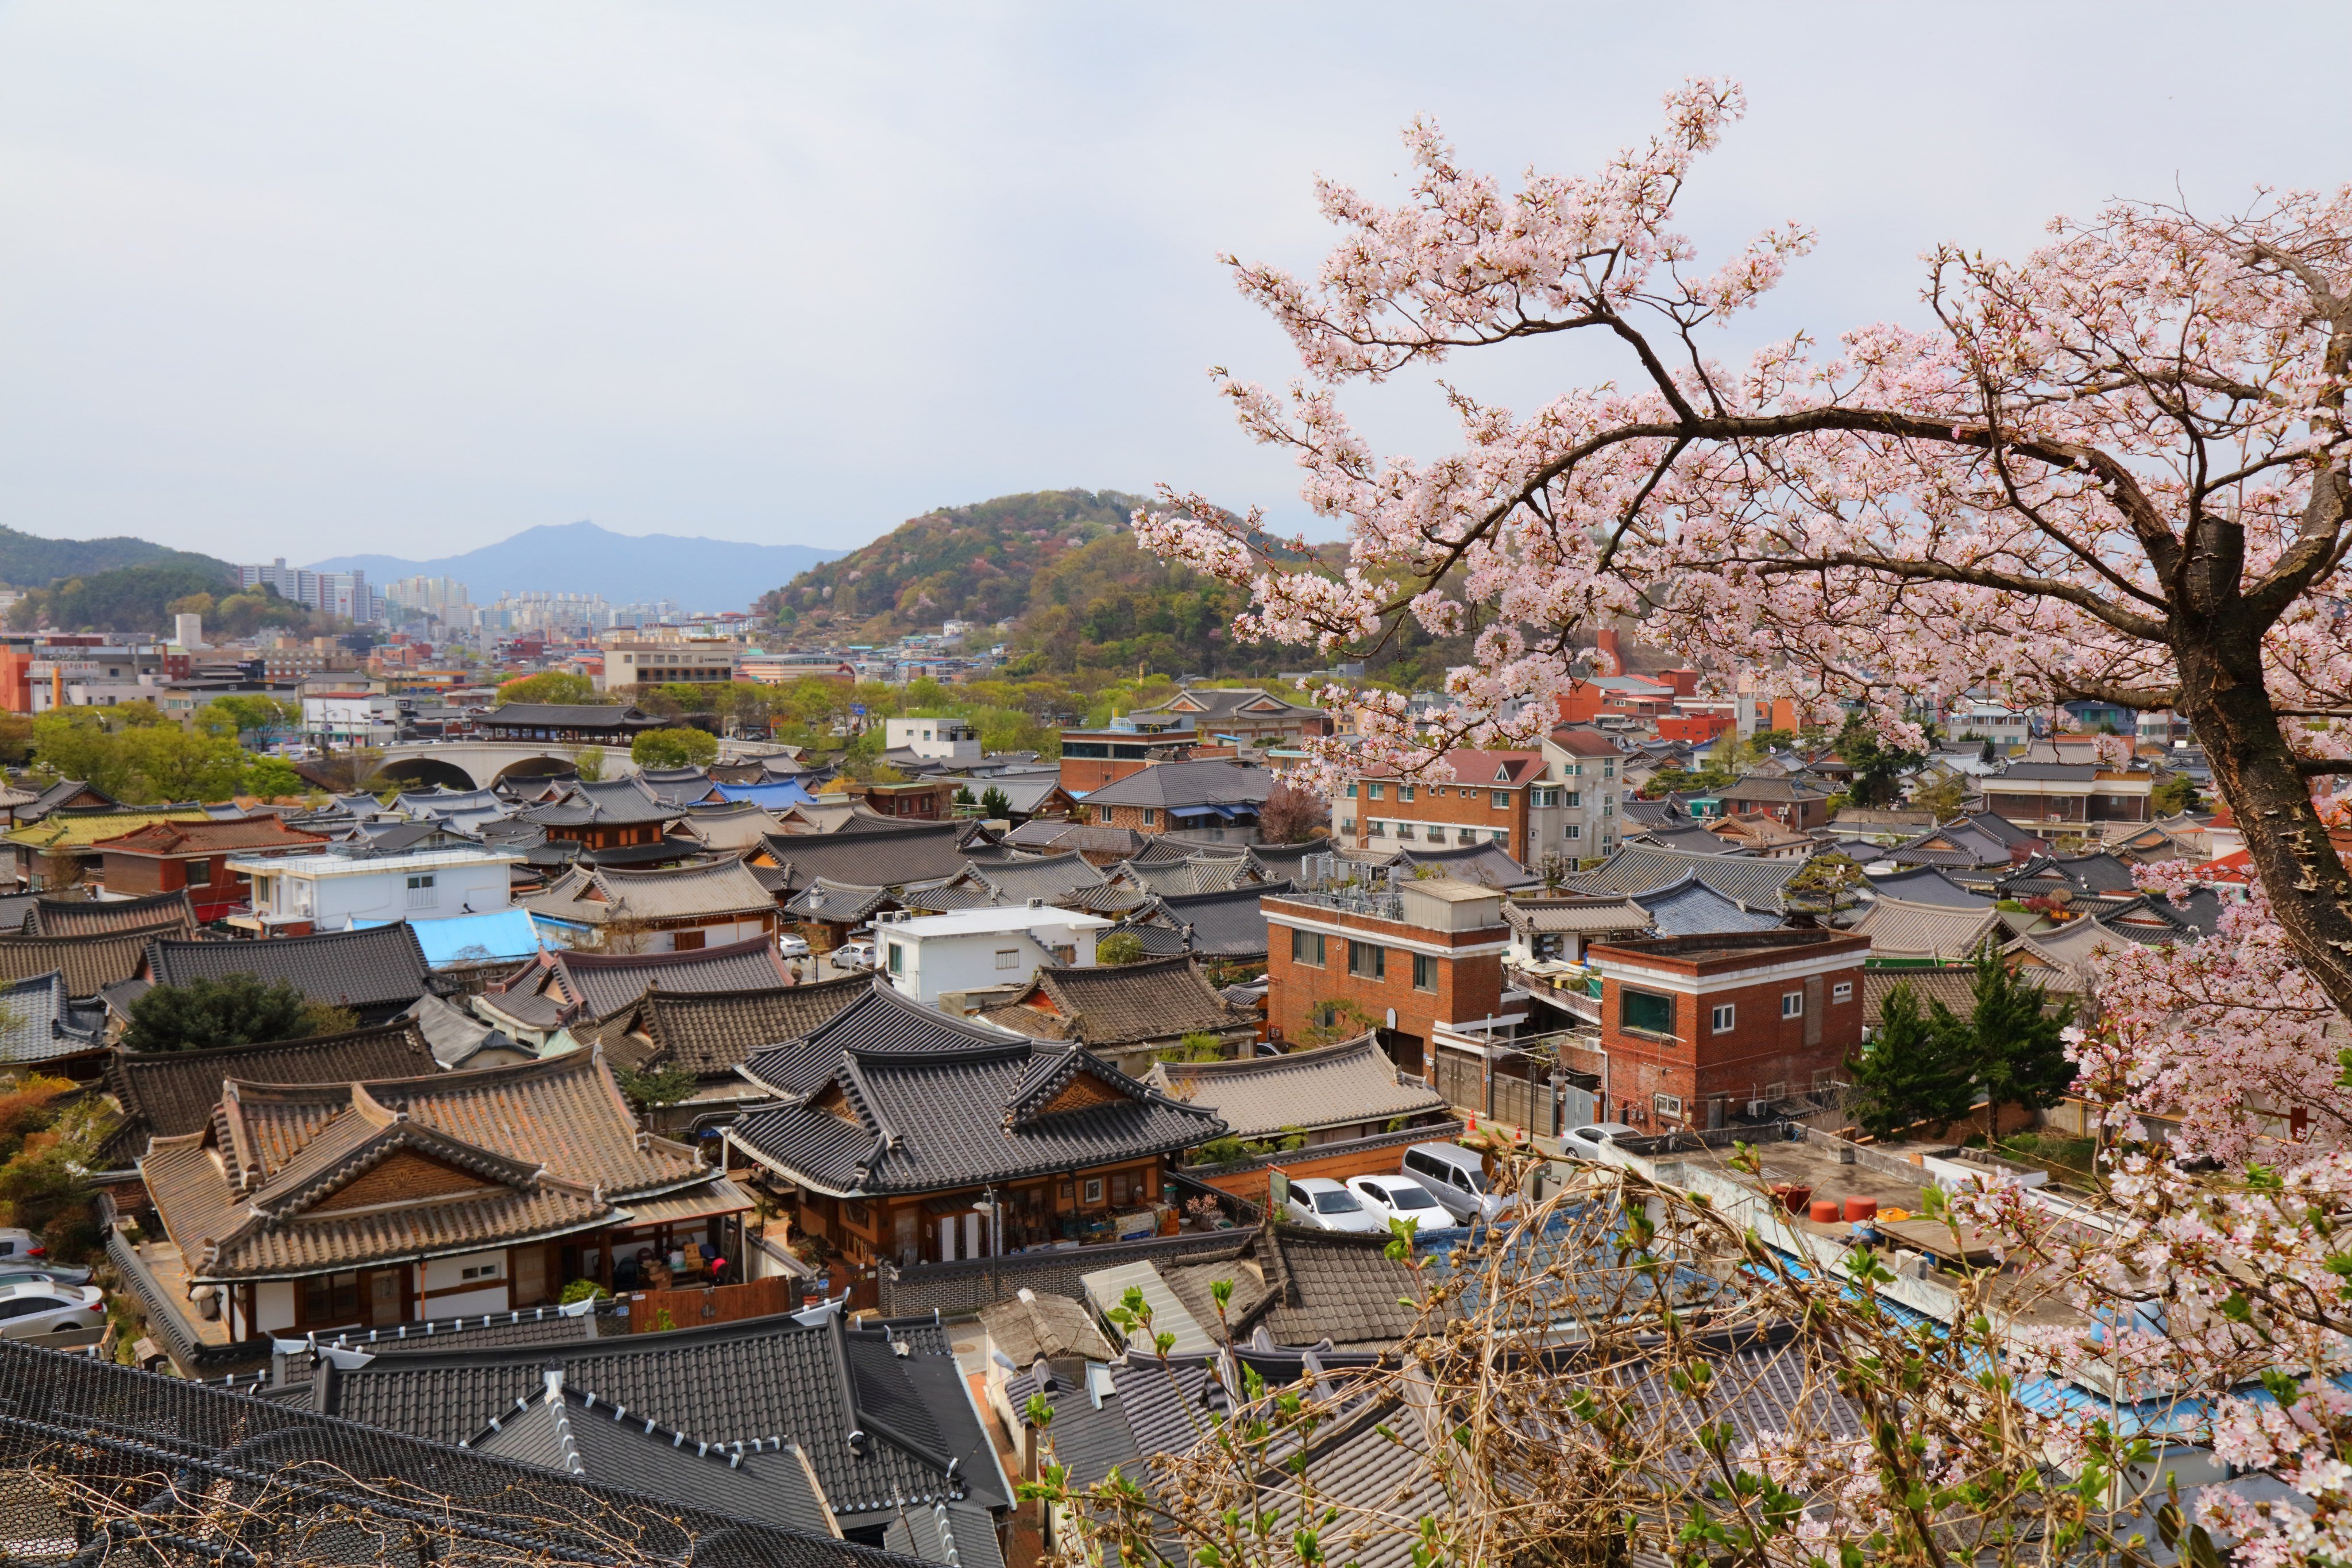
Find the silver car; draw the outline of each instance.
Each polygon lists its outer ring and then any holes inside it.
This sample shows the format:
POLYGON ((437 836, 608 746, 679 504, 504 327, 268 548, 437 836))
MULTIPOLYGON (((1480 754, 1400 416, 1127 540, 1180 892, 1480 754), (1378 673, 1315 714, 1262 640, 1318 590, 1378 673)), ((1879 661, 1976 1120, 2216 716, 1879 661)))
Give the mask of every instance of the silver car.
POLYGON ((100 1329, 105 1321, 104 1292, 97 1287, 67 1285, 49 1280, 0 1286, 0 1337, 14 1339, 34 1338, 62 1331, 100 1329))

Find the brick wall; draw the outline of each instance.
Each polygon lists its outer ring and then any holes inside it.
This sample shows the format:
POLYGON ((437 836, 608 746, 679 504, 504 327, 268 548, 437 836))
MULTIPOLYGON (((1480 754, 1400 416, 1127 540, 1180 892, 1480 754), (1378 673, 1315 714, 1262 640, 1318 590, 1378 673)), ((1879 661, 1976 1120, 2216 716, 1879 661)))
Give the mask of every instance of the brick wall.
POLYGON ((1844 1061, 1860 1047, 1863 1015, 1860 958, 1851 966, 1818 975, 1785 977, 1712 988, 1695 995, 1635 984, 1635 988, 1669 998, 1675 1009, 1670 1040, 1624 1027, 1624 981, 1612 975, 1603 983, 1602 1043, 1609 1055, 1609 1113, 1646 1128, 1661 1125, 1653 1097, 1664 1093, 1683 1100, 1682 1124, 1706 1125, 1705 1100, 1714 1096, 1742 1103, 1775 1084, 1798 1096, 1810 1091, 1817 1074, 1843 1078, 1844 1061), (1733 1028, 1720 1035, 1713 1027, 1714 1010, 1723 1005, 1734 1008, 1733 1028), (1791 992, 1802 997, 1804 1013, 1792 1018, 1782 1015, 1782 997, 1791 992))
POLYGON ((1500 952, 1434 958, 1433 990, 1414 987, 1414 952, 1393 943, 1408 940, 1429 947, 1465 948, 1495 944, 1507 938, 1507 927, 1466 932, 1442 932, 1316 906, 1296 906, 1297 915, 1358 933, 1352 936, 1325 935, 1322 964, 1314 964, 1311 941, 1305 958, 1293 957, 1293 927, 1280 923, 1281 900, 1268 899, 1264 905, 1269 917, 1266 1021, 1290 1043, 1318 1023, 1318 1005, 1341 1000, 1354 1003, 1382 1030, 1382 1040, 1402 1070, 1430 1074, 1428 1042, 1434 1024, 1465 1022, 1491 1016, 1500 1010, 1503 955, 1500 952), (1381 974, 1349 973, 1349 941, 1385 950, 1381 974), (1386 1013, 1393 1007, 1397 1016, 1393 1028, 1385 1025, 1386 1013))
POLYGON ((1360 847, 1369 841, 1370 820, 1415 824, 1415 838, 1400 841, 1391 835, 1382 842, 1429 843, 1429 825, 1444 825, 1444 841, 1449 847, 1459 843, 1460 827, 1478 829, 1475 842, 1486 842, 1496 829, 1508 833, 1503 847, 1516 857, 1524 857, 1528 846, 1528 796, 1525 786, 1497 786, 1474 783, 1406 784, 1392 780, 1360 780, 1352 795, 1343 794, 1334 815, 1354 820, 1350 841, 1360 847), (1507 803, 1499 808, 1492 804, 1497 795, 1507 803))

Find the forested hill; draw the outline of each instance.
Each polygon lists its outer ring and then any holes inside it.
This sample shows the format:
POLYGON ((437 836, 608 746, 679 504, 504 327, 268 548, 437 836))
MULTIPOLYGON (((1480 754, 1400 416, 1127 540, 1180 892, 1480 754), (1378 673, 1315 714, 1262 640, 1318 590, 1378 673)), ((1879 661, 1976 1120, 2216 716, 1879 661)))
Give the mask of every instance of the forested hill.
POLYGON ((1146 499, 1120 492, 1072 489, 1009 496, 919 516, 856 552, 803 573, 760 602, 795 644, 883 643, 956 619, 978 623, 977 642, 1005 641, 1030 668, 1053 670, 1146 668, 1165 674, 1245 675, 1299 666, 1299 650, 1234 644, 1227 627, 1247 595, 1180 567, 1169 567, 1138 548, 1127 528, 1129 515, 1146 499))
POLYGON ((115 536, 88 540, 46 539, 0 526, 0 583, 17 587, 43 587, 65 578, 84 577, 132 566, 168 565, 190 568, 215 582, 234 584, 235 571, 227 563, 202 554, 173 549, 133 537, 115 536))

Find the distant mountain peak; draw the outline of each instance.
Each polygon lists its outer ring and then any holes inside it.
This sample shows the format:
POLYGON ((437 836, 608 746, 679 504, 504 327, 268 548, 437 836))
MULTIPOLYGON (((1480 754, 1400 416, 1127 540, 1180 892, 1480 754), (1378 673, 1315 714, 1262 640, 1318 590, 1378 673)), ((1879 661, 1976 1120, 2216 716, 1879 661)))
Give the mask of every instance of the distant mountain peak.
POLYGON ((585 519, 570 522, 535 525, 490 545, 458 555, 417 561, 385 555, 345 555, 316 563, 313 571, 364 571, 378 587, 414 575, 450 577, 465 584, 475 604, 494 604, 501 595, 531 591, 600 595, 614 605, 670 600, 689 614, 742 610, 765 588, 845 552, 803 545, 773 545, 665 533, 619 534, 585 519))

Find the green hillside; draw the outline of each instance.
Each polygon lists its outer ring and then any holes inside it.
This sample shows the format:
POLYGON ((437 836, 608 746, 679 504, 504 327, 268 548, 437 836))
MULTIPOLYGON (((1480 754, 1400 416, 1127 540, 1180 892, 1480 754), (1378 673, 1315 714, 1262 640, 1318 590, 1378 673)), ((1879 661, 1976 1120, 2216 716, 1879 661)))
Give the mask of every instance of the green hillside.
POLYGON ((45 539, 0 526, 0 584, 21 587, 41 587, 68 577, 86 577, 130 567, 166 565, 188 568, 203 574, 209 583, 233 584, 235 569, 228 563, 203 554, 175 550, 125 535, 82 541, 45 539))
POLYGON ((1297 650, 1234 644, 1227 627, 1247 595, 1182 568, 1165 565, 1137 547, 1126 525, 1143 498, 1114 491, 1056 490, 1003 497, 919 516, 849 556, 814 568, 763 597, 761 605, 797 645, 883 643, 956 619, 976 622, 989 639, 1007 641, 1016 656, 1015 670, 1066 672, 1091 669, 1233 675, 1259 674, 1298 663, 1297 650))

